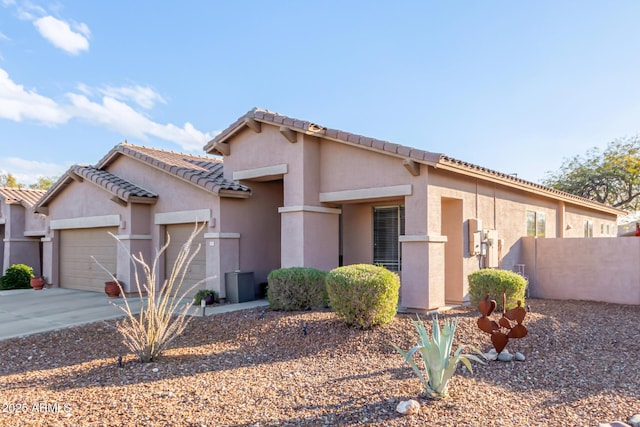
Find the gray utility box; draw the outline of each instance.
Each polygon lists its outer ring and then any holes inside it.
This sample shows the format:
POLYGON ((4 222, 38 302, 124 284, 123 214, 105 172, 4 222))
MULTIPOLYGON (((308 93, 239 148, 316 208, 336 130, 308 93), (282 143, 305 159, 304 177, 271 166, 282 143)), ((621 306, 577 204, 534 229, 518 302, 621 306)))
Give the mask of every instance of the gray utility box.
POLYGON ((225 273, 225 279, 226 301, 233 303, 240 303, 255 300, 255 287, 254 272, 243 272, 237 271, 235 272, 229 272, 225 273))

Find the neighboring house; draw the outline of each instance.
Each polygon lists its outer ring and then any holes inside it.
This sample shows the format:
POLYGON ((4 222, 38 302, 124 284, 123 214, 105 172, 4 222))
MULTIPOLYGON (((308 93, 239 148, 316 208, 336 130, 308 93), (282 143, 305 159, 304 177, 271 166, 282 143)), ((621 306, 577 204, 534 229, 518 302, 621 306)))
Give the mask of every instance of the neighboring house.
POLYGON ((401 308, 427 310, 468 299, 467 275, 481 267, 498 267, 510 270, 524 267, 521 237, 611 237, 616 235, 616 219, 623 211, 446 156, 333 129, 259 109, 252 109, 205 145, 206 153, 224 156, 224 179, 251 187, 251 197, 241 201, 243 217, 220 215, 217 232, 239 236, 241 269, 254 270, 255 254, 271 256, 271 267, 308 266, 326 270, 342 265, 361 263, 383 264, 401 275, 401 308), (245 240, 245 227, 251 224, 252 241, 245 240))
MULTIPOLYGON (((125 143, 116 146, 94 166, 73 165, 48 191, 36 205, 36 210, 47 215, 47 232, 44 240, 44 274, 54 286, 102 292, 109 275, 92 260, 91 255, 123 283, 126 291, 135 292, 135 275, 128 253, 142 254, 148 263, 152 262, 157 250, 166 243, 166 234, 170 234, 170 245, 161 260, 158 273, 161 281, 169 272, 180 248, 194 229, 194 222, 207 223, 202 233, 197 236, 195 243, 201 246, 185 278, 185 286, 189 286, 206 277, 209 282, 201 285, 214 289, 221 288, 220 271, 234 271, 243 266, 239 262, 239 235, 219 232, 221 219, 226 215, 237 216, 242 224, 244 206, 240 202, 251 195, 250 188, 223 178, 220 158, 184 154, 132 145, 125 143), (122 244, 118 243, 112 235, 116 235, 122 244)), ((251 229, 254 225, 245 223, 243 238, 247 245, 259 246, 263 243, 251 229)), ((265 276, 273 263, 265 256, 250 265, 265 276)), ((279 202, 266 199, 265 206, 279 202)))
POLYGON ((5 272, 7 268, 14 264, 25 264, 32 267, 36 276, 41 274, 41 260, 42 244, 40 239, 45 235, 45 216, 34 212, 33 208, 39 198, 46 192, 42 190, 0 187, 0 261, 1 275, 5 272))

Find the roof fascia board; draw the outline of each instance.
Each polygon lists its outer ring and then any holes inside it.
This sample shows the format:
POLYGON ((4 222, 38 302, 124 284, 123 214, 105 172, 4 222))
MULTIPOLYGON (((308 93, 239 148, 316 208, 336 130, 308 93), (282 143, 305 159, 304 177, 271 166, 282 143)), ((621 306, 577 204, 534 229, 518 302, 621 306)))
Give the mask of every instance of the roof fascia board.
POLYGON ((234 198, 243 199, 247 199, 251 196, 250 192, 234 190, 222 189, 217 191, 217 195, 220 197, 234 198))

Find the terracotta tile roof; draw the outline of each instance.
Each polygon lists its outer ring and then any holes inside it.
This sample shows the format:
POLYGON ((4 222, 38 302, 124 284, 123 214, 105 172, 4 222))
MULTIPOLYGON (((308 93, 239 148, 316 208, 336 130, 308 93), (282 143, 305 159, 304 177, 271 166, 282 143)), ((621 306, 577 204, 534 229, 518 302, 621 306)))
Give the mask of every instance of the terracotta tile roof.
POLYGON ((33 207, 46 192, 45 190, 30 189, 22 188, 0 187, 0 199, 3 199, 6 204, 21 204, 29 208, 33 207))
POLYGON ((116 159, 120 155, 125 155, 147 163, 155 167, 217 194, 223 190, 250 194, 252 189, 223 177, 223 163, 221 159, 209 156, 202 156, 152 148, 124 143, 116 146, 95 166, 99 169, 103 169, 116 159))
POLYGON ((119 157, 124 155, 141 161, 218 195, 222 196, 227 195, 245 197, 251 195, 251 188, 224 178, 222 160, 214 157, 186 154, 123 143, 116 146, 94 166, 80 165, 73 165, 42 197, 35 207, 37 212, 41 207, 43 212, 48 204, 61 192, 74 181, 75 174, 98 185, 125 201, 135 198, 137 202, 153 203, 158 195, 116 175, 105 169, 119 157))
POLYGON ((250 119, 279 126, 285 126, 300 132, 376 151, 409 159, 437 168, 446 169, 459 173, 476 176, 526 191, 530 191, 553 198, 576 203, 619 215, 627 212, 591 200, 560 191, 532 182, 517 178, 517 177, 453 158, 440 153, 430 152, 418 149, 322 126, 311 122, 288 117, 283 115, 259 108, 254 108, 238 119, 205 145, 204 151, 208 153, 224 154, 218 150, 219 144, 224 143, 242 129, 250 119))
POLYGON ((105 170, 101 170, 91 166, 86 166, 74 165, 68 170, 102 187, 123 200, 128 201, 134 197, 155 199, 159 196, 152 192, 138 186, 105 170))
POLYGON ((204 151, 210 153, 216 151, 215 145, 224 141, 239 131, 244 125, 247 119, 254 119, 259 121, 272 123, 277 125, 284 126, 300 131, 306 134, 314 134, 325 138, 355 145, 359 145, 393 154, 399 155, 412 158, 421 162, 434 163, 439 161, 442 155, 438 153, 429 152, 408 147, 386 141, 321 126, 311 122, 288 117, 283 115, 259 108, 254 108, 242 116, 219 134, 215 138, 205 145, 204 151))

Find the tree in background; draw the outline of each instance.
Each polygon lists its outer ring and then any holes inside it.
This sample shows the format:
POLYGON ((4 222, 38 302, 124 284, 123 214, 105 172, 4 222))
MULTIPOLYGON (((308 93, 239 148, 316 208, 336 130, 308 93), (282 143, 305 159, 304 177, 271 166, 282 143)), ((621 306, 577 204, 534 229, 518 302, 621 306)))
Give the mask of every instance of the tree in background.
POLYGON ((0 187, 21 188, 25 187, 24 186, 23 184, 19 184, 16 179, 11 173, 6 173, 8 174, 0 174, 0 187))
MULTIPOLYGON (((30 184, 27 188, 34 189, 47 190, 57 181, 58 177, 39 177, 36 183, 30 184)), ((10 173, 5 174, 0 174, 0 187, 19 188, 25 188, 25 185, 21 183, 18 183, 16 178, 10 173)))
POLYGON ((565 159, 559 171, 550 174, 543 180, 543 184, 552 188, 622 209, 632 211, 640 209, 640 137, 635 137, 618 139, 610 142, 604 151, 594 148, 588 150, 585 156, 576 156, 570 159, 565 159))
POLYGON ((29 188, 32 189, 48 190, 57 180, 59 178, 55 177, 39 177, 36 183, 29 185, 29 188))

